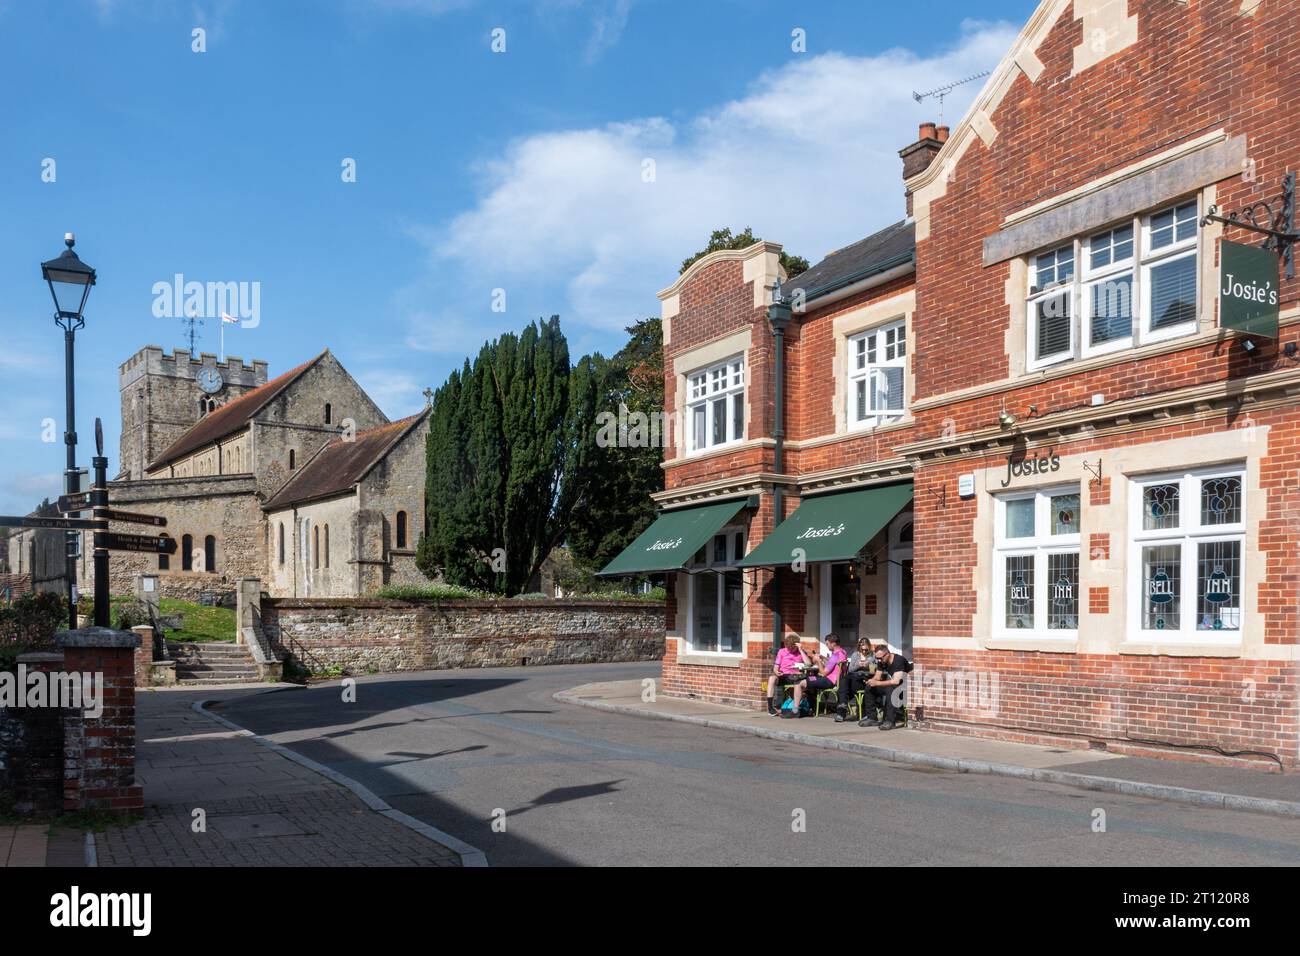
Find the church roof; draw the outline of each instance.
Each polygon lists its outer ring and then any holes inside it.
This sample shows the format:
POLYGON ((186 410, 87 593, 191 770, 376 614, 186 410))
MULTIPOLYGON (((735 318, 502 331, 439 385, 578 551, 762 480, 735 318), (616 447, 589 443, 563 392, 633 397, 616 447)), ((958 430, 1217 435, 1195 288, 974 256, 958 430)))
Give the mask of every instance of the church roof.
POLYGON ((306 371, 322 359, 327 352, 323 352, 315 358, 253 389, 214 410, 184 433, 153 462, 146 466, 146 472, 157 469, 221 439, 245 427, 254 415, 284 391, 306 371))
POLYGON ((296 475, 275 495, 263 505, 264 510, 271 511, 310 501, 318 500, 349 492, 359 482, 405 437, 423 421, 428 414, 427 410, 394 422, 356 433, 352 440, 346 440, 341 436, 334 439, 300 469, 296 475))

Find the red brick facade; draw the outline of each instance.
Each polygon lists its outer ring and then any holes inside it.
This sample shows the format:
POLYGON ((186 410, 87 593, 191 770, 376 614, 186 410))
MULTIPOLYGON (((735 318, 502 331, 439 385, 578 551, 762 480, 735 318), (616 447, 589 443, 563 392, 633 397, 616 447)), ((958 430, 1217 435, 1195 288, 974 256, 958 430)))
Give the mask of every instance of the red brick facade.
MULTIPOLYGON (((1300 6, 1286 0, 1264 0, 1243 14, 1240 0, 1127 0, 1090 25, 1074 17, 1074 5, 1046 0, 928 167, 907 181, 916 217, 915 272, 867 285, 846 298, 814 297, 786 334, 785 463, 776 475, 773 444, 773 340, 757 285, 775 277, 775 245, 706 256, 664 293, 666 405, 675 414, 692 362, 724 358, 713 345, 748 334, 745 437, 714 455, 666 450, 665 506, 757 493, 761 504, 737 523, 751 551, 772 528, 773 488, 784 489, 787 517, 805 494, 912 479, 913 614, 907 643, 918 665, 912 712, 933 729, 1212 759, 1248 758, 1292 768, 1300 764, 1300 639, 1296 592, 1300 563, 1295 520, 1300 513, 1300 366, 1282 347, 1300 340, 1300 280, 1281 280, 1281 335, 1248 354, 1238 336, 1218 328, 1217 265, 1220 242, 1258 243, 1260 238, 1231 225, 1202 222, 1195 239, 1197 294, 1189 332, 1158 340, 1139 321, 1130 347, 1032 369, 1027 299, 1036 254, 1072 241, 1080 257, 1090 235, 1136 222, 1139 251, 1157 228, 1148 215, 1196 199, 1198 216, 1276 196, 1285 173, 1299 170, 1300 6), (1191 495, 1206 466, 1239 474, 1242 518, 1230 616, 1205 592, 1184 595, 1182 623, 1162 633, 1167 615, 1147 611, 1151 569, 1142 567, 1146 482, 1185 479, 1191 495), (1011 632, 1010 570, 995 538, 1008 496, 1078 493, 1076 573, 1053 582, 1052 607, 1073 608, 1068 627, 1011 632), (844 339, 857 331, 905 315, 909 342, 907 414, 897 423, 859 431, 845 429, 844 339), (945 692, 977 677, 993 701, 945 692), (1081 224, 1073 237, 1054 233, 1067 212, 1081 224), (1042 458, 1044 471, 1015 474, 1009 465, 1042 458)), ((684 596, 670 597, 664 690, 758 705, 771 658, 773 571, 745 571, 745 648, 739 656, 689 653, 684 596)), ((779 570, 783 630, 814 641, 820 634, 821 571, 779 570)), ((877 641, 896 634, 895 562, 862 563, 861 632, 877 641)), ((894 555, 884 531, 865 552, 894 555)), ((1134 274, 1148 282, 1142 251, 1134 254, 1134 274)), ((1183 554, 1203 553, 1190 531, 1183 554)), ((685 573, 669 584, 691 588, 685 573)))

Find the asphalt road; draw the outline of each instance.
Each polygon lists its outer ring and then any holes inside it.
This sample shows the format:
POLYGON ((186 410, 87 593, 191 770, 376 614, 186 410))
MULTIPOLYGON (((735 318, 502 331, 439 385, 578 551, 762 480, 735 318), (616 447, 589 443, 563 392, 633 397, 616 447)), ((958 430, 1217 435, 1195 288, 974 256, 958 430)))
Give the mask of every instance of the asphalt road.
POLYGON ((657 676, 658 664, 613 664, 430 672, 358 679, 356 703, 345 703, 338 683, 243 697, 216 708, 228 718, 360 781, 391 804, 483 850, 492 865, 817 865, 853 867, 870 860, 898 865, 1294 865, 1300 862, 1300 821, 902 765, 707 728, 610 714, 556 702, 552 693, 588 682, 657 676), (1104 811, 1105 832, 1095 832, 1096 810, 1104 811))

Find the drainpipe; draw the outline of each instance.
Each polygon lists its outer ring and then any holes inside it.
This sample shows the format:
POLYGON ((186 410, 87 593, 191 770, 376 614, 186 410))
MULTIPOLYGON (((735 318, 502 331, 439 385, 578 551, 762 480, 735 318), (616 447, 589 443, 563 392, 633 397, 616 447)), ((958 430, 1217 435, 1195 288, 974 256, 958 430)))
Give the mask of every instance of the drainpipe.
MULTIPOLYGON (((774 415, 772 433, 774 441, 774 473, 779 476, 783 474, 784 464, 784 334, 792 319, 792 310, 789 300, 781 295, 779 277, 773 286, 771 303, 768 309, 768 319, 772 330, 774 357, 773 375, 774 389, 774 415)), ((783 636, 783 623, 780 604, 779 567, 773 567, 773 652, 780 648, 783 636)), ((773 526, 774 530, 783 520, 783 488, 779 480, 773 484, 773 526)))

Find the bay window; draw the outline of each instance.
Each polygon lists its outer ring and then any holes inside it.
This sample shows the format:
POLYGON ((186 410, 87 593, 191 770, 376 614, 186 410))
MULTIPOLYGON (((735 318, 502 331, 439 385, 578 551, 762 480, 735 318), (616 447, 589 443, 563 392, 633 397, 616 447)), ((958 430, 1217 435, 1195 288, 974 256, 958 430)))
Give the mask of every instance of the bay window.
POLYGON ((883 424, 901 417, 905 410, 906 349, 906 322, 899 321, 850 337, 848 341, 848 391, 847 420, 850 427, 883 424))
POLYGON ((743 646, 743 582, 741 570, 733 566, 744 554, 744 533, 740 531, 725 531, 716 535, 698 551, 687 567, 689 603, 687 618, 687 644, 690 652, 712 654, 741 654, 743 646))
POLYGON ((745 369, 743 356, 737 356, 722 363, 688 374, 687 418, 689 433, 688 446, 691 451, 700 451, 742 440, 744 436, 745 416, 745 369))
POLYGON ((1077 358, 1104 354, 1192 333, 1197 328, 1198 244, 1198 203, 1194 199, 1142 216, 1135 217, 1031 257, 1027 301, 1027 369, 1034 370, 1077 358))
POLYGON ((1132 481, 1130 577, 1134 596, 1129 630, 1143 640, 1219 641, 1240 639, 1242 624, 1242 587, 1245 529, 1244 476, 1240 468, 1139 478, 1132 481))
POLYGON ((994 614, 996 632, 1008 635, 1071 638, 1077 636, 1080 594, 1079 580, 1080 558, 1080 494, 1077 486, 1018 493, 997 497, 995 507, 994 614))

